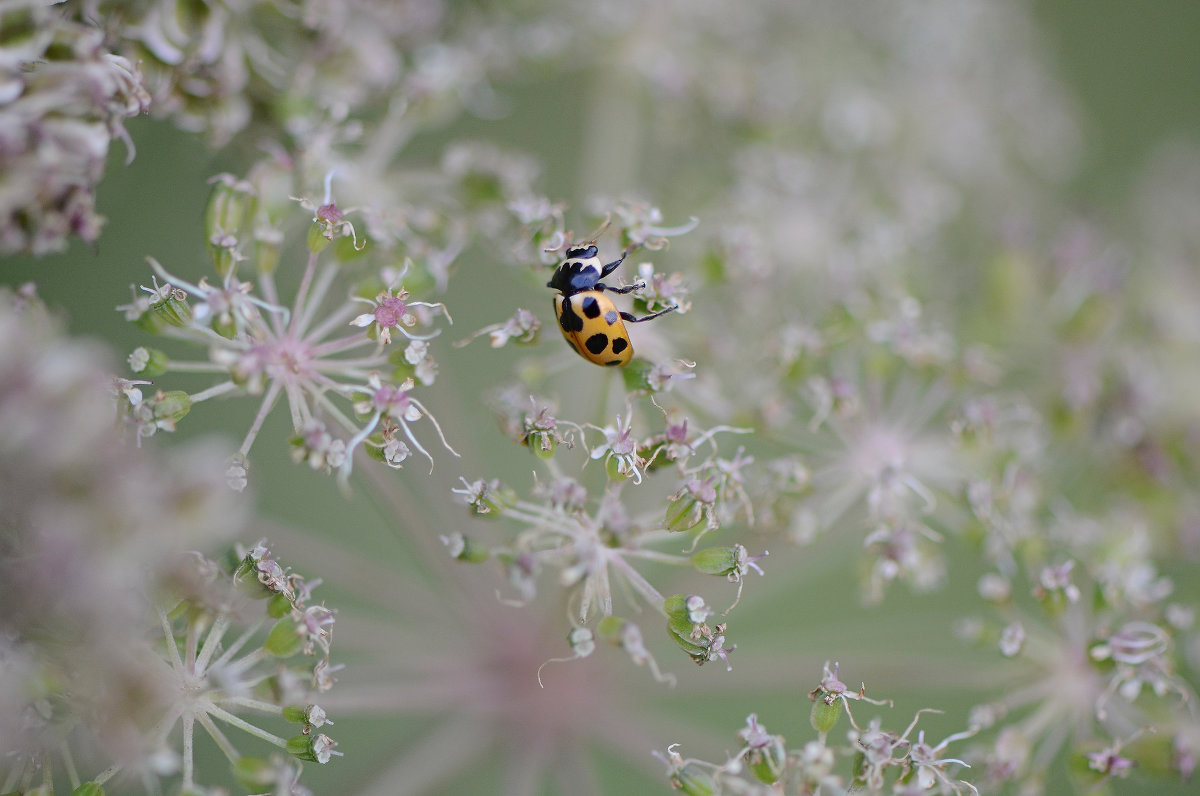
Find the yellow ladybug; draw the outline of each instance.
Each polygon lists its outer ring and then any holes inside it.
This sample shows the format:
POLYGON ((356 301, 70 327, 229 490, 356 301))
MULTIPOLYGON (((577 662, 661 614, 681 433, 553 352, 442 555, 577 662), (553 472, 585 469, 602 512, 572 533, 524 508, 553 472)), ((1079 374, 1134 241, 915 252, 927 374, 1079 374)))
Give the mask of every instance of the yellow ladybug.
POLYGON ((547 286, 558 290, 560 294, 554 297, 556 317, 564 337, 575 351, 593 363, 606 366, 624 366, 632 359, 633 351, 624 322, 642 322, 656 318, 675 309, 671 307, 639 318, 628 312, 620 311, 604 291, 627 294, 641 286, 611 287, 599 281, 620 266, 630 251, 625 251, 618 260, 602 265, 596 244, 590 243, 584 246, 568 249, 564 260, 556 269, 547 286))

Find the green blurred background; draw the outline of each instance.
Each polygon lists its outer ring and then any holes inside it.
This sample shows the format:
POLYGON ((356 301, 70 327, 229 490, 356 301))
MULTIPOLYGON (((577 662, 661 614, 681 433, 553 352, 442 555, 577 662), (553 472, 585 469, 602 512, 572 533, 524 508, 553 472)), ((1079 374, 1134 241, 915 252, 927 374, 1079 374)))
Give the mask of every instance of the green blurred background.
MULTIPOLYGON (((1135 3, 1112 0, 1058 0, 1034 4, 1053 63, 1078 100, 1085 152, 1082 169, 1069 189, 1081 206, 1119 226, 1130 187, 1149 156, 1164 140, 1200 141, 1200 3, 1177 0, 1135 3)), ((98 202, 109 223, 95 249, 76 243, 69 252, 37 260, 14 258, 3 265, 6 284, 35 280, 47 304, 65 309, 72 333, 102 337, 123 354, 145 340, 112 309, 128 300, 130 286, 148 279, 145 257, 152 254, 169 269, 191 277, 206 260, 198 224, 211 174, 244 166, 235 155, 210 153, 200 142, 148 118, 127 125, 139 149, 132 165, 124 166, 124 151, 117 145, 98 202)), ((840 591, 835 580, 851 565, 851 554, 844 550, 803 570, 803 582, 770 581, 754 599, 804 607, 813 635, 799 643, 822 654, 855 654, 861 662, 852 677, 866 677, 877 694, 886 692, 887 661, 878 660, 878 649, 906 648, 906 627, 891 620, 900 611, 946 628, 954 616, 954 589, 972 589, 974 573, 955 573, 949 593, 900 599, 868 611, 840 591)), ((255 447, 253 476, 262 513, 274 522, 318 534, 333 527, 343 543, 374 559, 397 562, 397 578, 410 551, 391 519, 362 501, 348 504, 330 479, 293 466, 282 443, 289 432, 284 415, 274 414, 255 447)), ((543 124, 548 107, 559 117, 581 111, 588 91, 569 78, 547 79, 547 83, 501 88, 512 101, 512 113, 497 121, 462 119, 450 129, 415 141, 408 156, 436 163, 440 141, 455 137, 478 138, 538 154, 545 166, 542 183, 547 193, 575 203, 585 192, 576 160, 579 126, 543 124)), ((652 697, 666 708, 724 733, 729 747, 746 713, 756 709, 769 728, 799 739, 808 734, 805 691, 817 675, 807 658, 796 663, 795 684, 787 696, 755 692, 753 681, 744 692, 697 700, 689 688, 703 683, 689 671, 678 690, 652 697)), ((304 777, 316 793, 352 793, 370 774, 370 765, 424 729, 421 720, 398 718, 359 721, 338 716, 335 734, 348 758, 304 777)), ((549 320, 549 295, 524 296, 527 286, 514 279, 504 284, 467 284, 454 288, 455 337, 503 317, 511 306, 529 306, 549 320)), ((455 365, 443 368, 435 393, 447 403, 499 380, 513 360, 489 355, 482 344, 441 355, 455 365)), ((200 406, 182 426, 179 436, 245 429, 256 406, 239 400, 221 407, 200 406)), ((448 489, 461 470, 441 456, 437 473, 427 480, 420 465, 403 471, 415 489, 429 493, 448 489)), ((953 709, 937 682, 906 690, 899 716, 928 704, 953 709)), ((453 438, 495 439, 487 413, 463 408, 450 415, 475 419, 474 427, 449 430, 453 438)), ((786 644, 771 637, 768 618, 746 610, 741 632, 787 654, 786 644)), ((623 777, 616 766, 611 792, 667 792, 665 781, 623 777)), ((509 452, 500 445, 479 445, 483 460, 467 476, 496 471, 509 452)), ((486 793, 492 773, 485 769, 465 772, 453 792, 486 793)), ((351 607, 357 596, 330 582, 320 591, 330 604, 351 607)), ((965 663, 971 661, 945 633, 946 655, 965 663)), ((935 736, 955 726, 931 716, 927 724, 935 736)), ((262 533, 276 539, 287 533, 267 527, 262 533)), ((460 267, 488 253, 470 252, 460 267)), ((294 560, 285 545, 279 552, 284 561, 294 560)), ((969 670, 959 677, 959 684, 971 682, 969 670)), ((696 753, 718 755, 719 749, 700 749, 696 753)), ((662 738, 662 746, 688 738, 662 738)), ((925 655, 938 652, 923 641, 925 655)), ((607 665, 627 665, 611 656, 607 665)), ((723 676, 706 668, 704 676, 723 676)))

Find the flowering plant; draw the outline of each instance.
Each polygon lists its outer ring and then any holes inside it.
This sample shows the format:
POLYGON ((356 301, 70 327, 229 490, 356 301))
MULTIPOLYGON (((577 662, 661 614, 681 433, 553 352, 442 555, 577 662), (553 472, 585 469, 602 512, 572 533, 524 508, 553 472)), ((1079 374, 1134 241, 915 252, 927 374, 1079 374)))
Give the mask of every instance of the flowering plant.
POLYGON ((859 2, 453 4, 439 0, 14 1, 0 4, 0 247, 11 270, 0 303, 0 794, 407 792, 779 794, 1182 793, 1193 785, 1198 751, 1197 477, 1195 216, 1200 158, 1183 148, 1163 150, 1118 207, 1121 225, 1080 210, 1068 191, 1087 132, 1040 50, 1026 5, 955 0, 888 6, 859 2), (635 351, 625 367, 596 367, 582 351, 584 320, 635 351), (556 270, 594 258, 604 282, 579 289, 556 270), (208 182, 180 177, 210 150, 221 160, 208 182), (161 244, 155 220, 191 201, 161 244), (109 165, 113 140, 133 166, 109 165))

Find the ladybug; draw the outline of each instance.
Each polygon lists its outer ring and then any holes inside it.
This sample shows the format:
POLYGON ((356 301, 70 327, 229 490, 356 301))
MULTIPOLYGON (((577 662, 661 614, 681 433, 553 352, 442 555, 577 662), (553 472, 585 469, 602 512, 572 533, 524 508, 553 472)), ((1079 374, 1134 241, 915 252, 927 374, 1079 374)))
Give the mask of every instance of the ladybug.
POLYGON ((567 250, 564 261, 557 267, 547 286, 560 292, 554 297, 556 318, 564 337, 574 350, 590 362, 605 366, 624 366, 632 359, 633 351, 624 322, 636 323, 652 320, 677 308, 671 307, 639 318, 628 312, 618 310, 614 302, 604 291, 627 294, 642 286, 637 284, 624 287, 611 287, 599 281, 620 266, 631 250, 627 249, 618 260, 602 265, 596 244, 590 243, 567 250))

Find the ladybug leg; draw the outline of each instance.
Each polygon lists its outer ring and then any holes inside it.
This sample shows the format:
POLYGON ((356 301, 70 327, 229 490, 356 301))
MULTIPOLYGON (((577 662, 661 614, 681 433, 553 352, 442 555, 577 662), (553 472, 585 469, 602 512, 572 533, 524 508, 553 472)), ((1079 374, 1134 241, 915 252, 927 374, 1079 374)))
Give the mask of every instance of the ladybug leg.
POLYGON ((640 247, 640 244, 630 244, 622 253, 619 259, 602 266, 601 273, 601 278, 607 276, 619 267, 627 257, 631 253, 640 247))
POLYGON ((595 287, 604 289, 614 293, 623 294, 627 294, 641 288, 645 287, 645 282, 639 281, 634 284, 622 287, 612 287, 610 286, 597 284, 595 287))
POLYGON ((673 306, 657 312, 639 318, 628 312, 623 311, 619 314, 624 321, 634 323, 648 321, 673 311, 677 308, 673 306))
POLYGON ((602 266, 601 273, 601 278, 607 276, 617 269, 623 262, 626 258, 629 252, 627 251, 622 253, 621 257, 618 259, 602 266))

